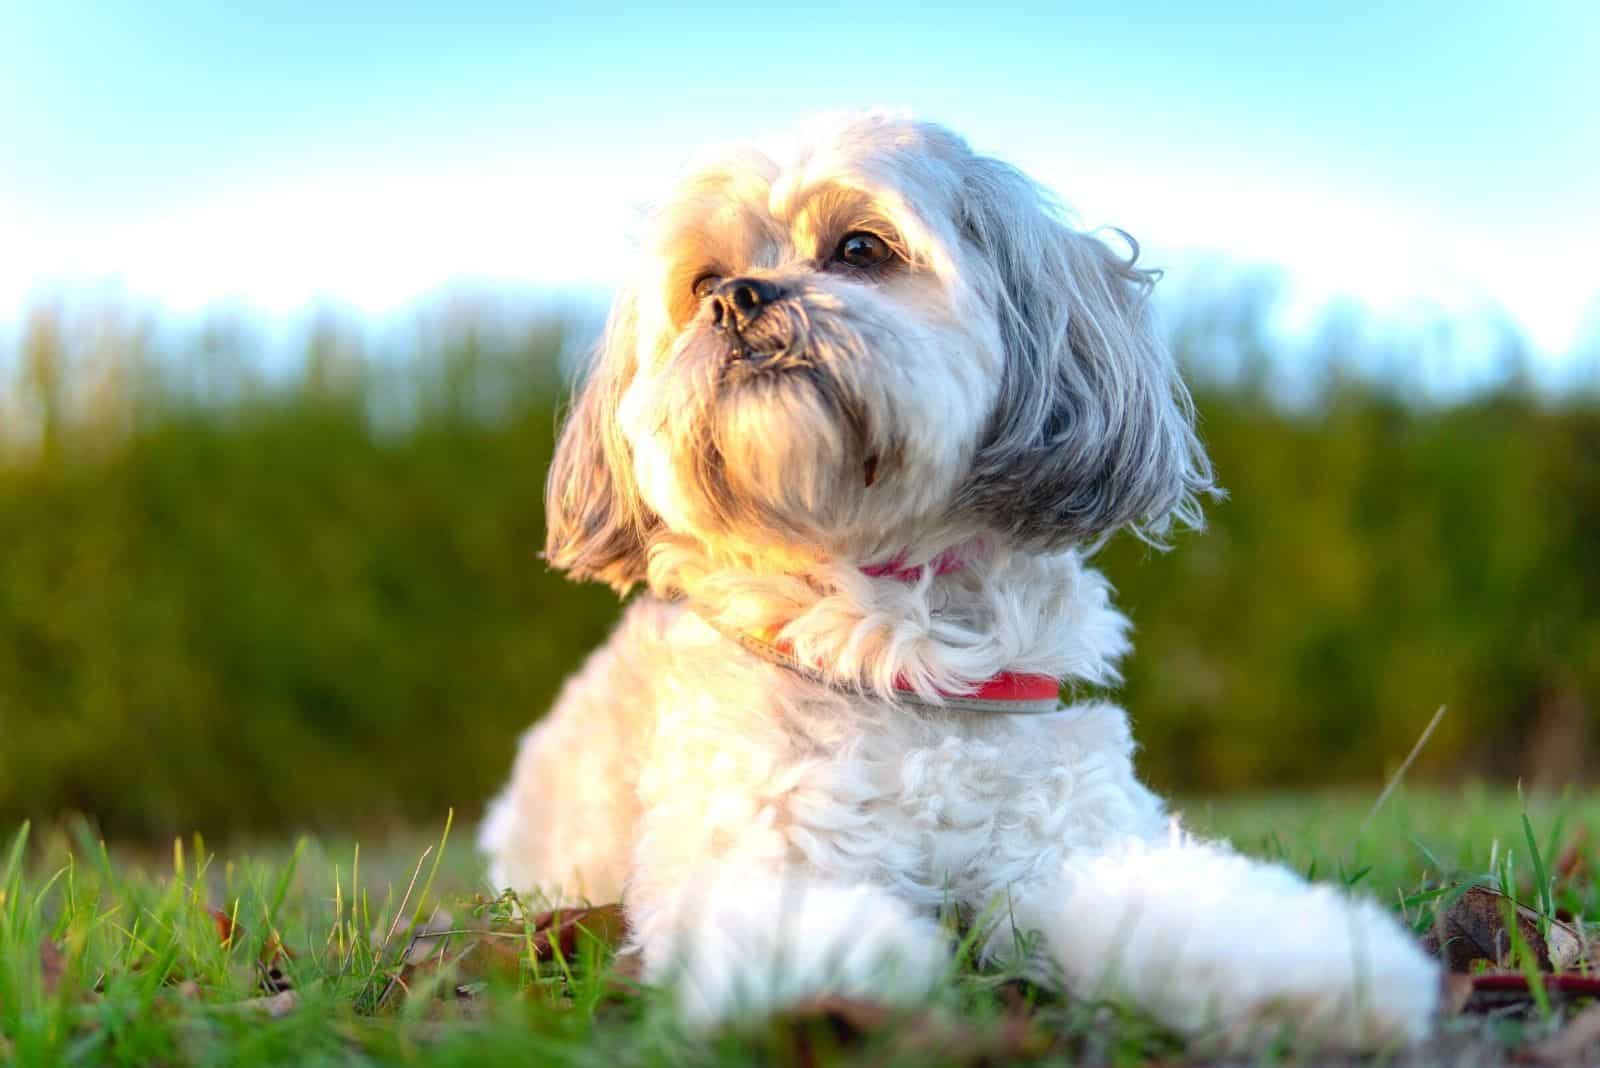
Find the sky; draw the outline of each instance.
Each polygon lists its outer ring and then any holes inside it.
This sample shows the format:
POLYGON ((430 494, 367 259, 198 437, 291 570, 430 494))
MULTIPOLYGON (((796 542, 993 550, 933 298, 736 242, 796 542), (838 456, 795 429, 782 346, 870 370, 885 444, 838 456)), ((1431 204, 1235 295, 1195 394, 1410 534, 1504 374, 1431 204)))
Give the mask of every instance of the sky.
POLYGON ((1287 320, 1307 323, 1341 300, 1398 324, 1505 317, 1530 340, 1542 368, 1558 374, 1600 347, 1600 3, 1340 3, 715 5, 299 3, 249 4, 0 0, 0 323, 15 323, 32 300, 88 287, 183 315, 226 302, 281 319, 328 301, 380 318, 450 284, 473 284, 600 299, 623 271, 640 211, 699 145, 762 135, 813 112, 885 105, 949 124, 980 150, 1012 160, 1054 189, 1085 223, 1128 229, 1180 286, 1267 268, 1282 276, 1287 320))

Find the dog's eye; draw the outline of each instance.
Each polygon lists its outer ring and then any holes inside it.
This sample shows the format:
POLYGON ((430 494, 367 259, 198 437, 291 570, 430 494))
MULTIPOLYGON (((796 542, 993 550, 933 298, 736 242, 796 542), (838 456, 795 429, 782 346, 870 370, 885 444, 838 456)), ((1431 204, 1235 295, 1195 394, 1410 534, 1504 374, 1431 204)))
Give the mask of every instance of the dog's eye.
POLYGON ((881 265, 893 256, 893 250, 884 239, 869 231, 855 231, 844 235, 833 256, 833 260, 858 269, 865 269, 881 265))
POLYGON ((697 301, 702 301, 709 296, 720 280, 715 274, 703 273, 696 277, 691 286, 692 293, 697 301))

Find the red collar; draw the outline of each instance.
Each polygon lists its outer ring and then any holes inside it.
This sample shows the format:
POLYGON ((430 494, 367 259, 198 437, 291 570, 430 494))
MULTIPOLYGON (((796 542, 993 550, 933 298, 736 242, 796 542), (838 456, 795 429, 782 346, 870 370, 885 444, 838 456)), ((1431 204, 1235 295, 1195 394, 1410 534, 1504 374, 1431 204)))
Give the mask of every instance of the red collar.
MULTIPOLYGON (((980 712, 1015 714, 1055 712, 1061 708, 1060 692, 1063 681, 1051 675, 1009 672, 999 672, 965 692, 940 691, 937 702, 922 698, 902 676, 895 680, 895 692, 903 703, 980 712)), ((841 682, 815 666, 800 662, 790 642, 777 638, 778 626, 763 635, 735 630, 696 610, 711 627, 756 656, 831 688, 842 688, 841 682)), ((928 564, 907 568, 902 554, 882 564, 863 566, 860 571, 872 578, 891 578, 908 583, 920 582, 928 566, 939 576, 962 570, 978 550, 969 544, 946 550, 928 564)), ((859 684, 847 688, 859 689, 859 684)))
POLYGON ((901 553, 880 564, 865 565, 860 568, 863 574, 877 578, 893 578, 909 584, 919 581, 930 566, 936 576, 941 576, 962 570, 982 552, 982 546, 975 542, 968 542, 943 551, 926 565, 907 567, 905 554, 901 553))

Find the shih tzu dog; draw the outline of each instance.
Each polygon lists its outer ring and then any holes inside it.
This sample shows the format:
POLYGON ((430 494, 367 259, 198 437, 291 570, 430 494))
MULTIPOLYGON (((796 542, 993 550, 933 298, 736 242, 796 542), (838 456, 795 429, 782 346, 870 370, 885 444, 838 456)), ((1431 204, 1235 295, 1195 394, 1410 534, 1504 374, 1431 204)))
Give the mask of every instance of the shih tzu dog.
POLYGON ((481 831, 495 884, 564 901, 622 899, 647 977, 672 984, 689 1017, 710 1023, 829 992, 914 1001, 943 976, 953 948, 941 914, 976 932, 984 955, 1076 995, 1126 1001, 1183 1034, 1246 1047, 1288 1031, 1303 1041, 1361 1050, 1414 1041, 1429 1032, 1438 992, 1436 966, 1383 908, 1184 834, 1135 773, 1127 715, 1104 701, 1062 704, 1063 686, 1115 683, 1129 627, 1087 554, 1118 529, 1158 540, 1173 524, 1200 525, 1197 498, 1214 490, 1187 392, 1145 309, 1154 275, 1069 223, 1035 183, 936 125, 869 114, 815 124, 779 151, 734 150, 690 171, 654 216, 641 273, 616 301, 605 337, 563 429, 547 485, 548 561, 577 578, 644 587, 609 640, 567 684, 554 709, 523 738, 510 783, 481 831))

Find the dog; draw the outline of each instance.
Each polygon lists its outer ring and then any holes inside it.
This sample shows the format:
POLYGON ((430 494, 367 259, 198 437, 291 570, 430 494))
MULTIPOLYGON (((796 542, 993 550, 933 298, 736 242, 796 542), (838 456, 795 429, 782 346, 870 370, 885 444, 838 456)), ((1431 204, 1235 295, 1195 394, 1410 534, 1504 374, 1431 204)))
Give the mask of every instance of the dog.
POLYGON ((1075 225, 1035 182, 934 124, 874 112, 816 121, 774 147, 727 149, 692 166, 652 217, 636 276, 620 295, 560 435, 547 483, 548 562, 575 578, 646 590, 521 743, 509 786, 490 807, 480 833, 493 884, 566 902, 622 899, 646 978, 670 985, 688 1020, 711 1025, 829 993, 914 1004, 950 968, 952 915, 989 960, 1078 996, 1127 1002, 1183 1035, 1243 1049, 1280 1037, 1355 1051, 1414 1043, 1429 1034, 1440 986, 1437 966, 1384 908, 1188 835, 1136 776, 1126 713, 1101 699, 1062 703, 1062 687, 1114 685, 1130 627, 1089 558, 1103 540, 1123 529, 1158 544, 1173 528, 1202 526, 1201 497, 1217 492, 1186 389, 1146 307, 1156 274, 1075 225))

